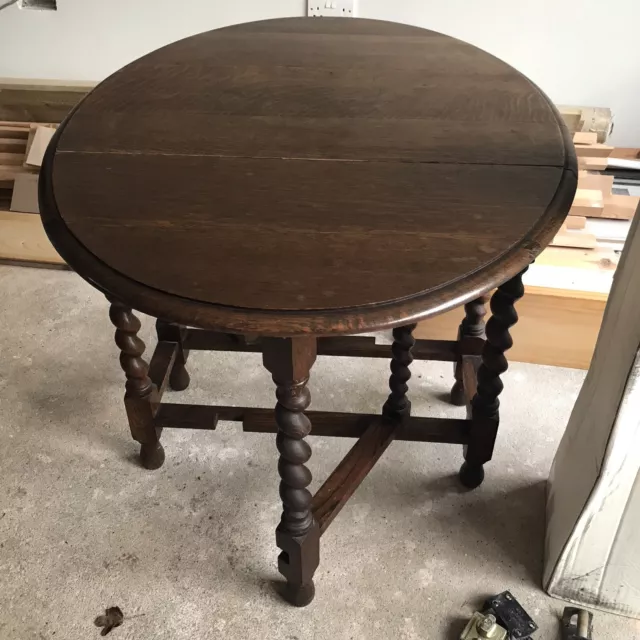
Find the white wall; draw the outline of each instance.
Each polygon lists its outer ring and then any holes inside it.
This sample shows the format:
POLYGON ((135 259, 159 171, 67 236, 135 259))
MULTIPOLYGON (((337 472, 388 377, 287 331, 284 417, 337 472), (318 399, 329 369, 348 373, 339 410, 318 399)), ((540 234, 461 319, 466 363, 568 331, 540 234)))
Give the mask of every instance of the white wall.
POLYGON ((638 49, 640 22, 640 0, 489 0, 360 0, 361 6, 367 8, 360 15, 409 23, 439 31, 463 39, 488 51, 512 65, 536 82, 557 104, 575 104, 613 108, 615 116, 615 129, 610 141, 615 145, 640 147, 640 53, 638 49))
MULTIPOLYGON (((612 107, 617 118, 612 142, 620 146, 640 146, 640 55, 637 51, 638 29, 640 25, 640 0, 610 0, 605 10, 603 0, 358 0, 359 16, 416 24, 462 38, 487 50, 515 66, 538 84, 558 103, 612 107)), ((100 80, 126 63, 155 48, 193 33, 234 23, 272 17, 305 15, 306 0, 189 0, 58 0, 58 12, 21 11, 15 6, 0 12, 0 77, 75 80, 100 80)))

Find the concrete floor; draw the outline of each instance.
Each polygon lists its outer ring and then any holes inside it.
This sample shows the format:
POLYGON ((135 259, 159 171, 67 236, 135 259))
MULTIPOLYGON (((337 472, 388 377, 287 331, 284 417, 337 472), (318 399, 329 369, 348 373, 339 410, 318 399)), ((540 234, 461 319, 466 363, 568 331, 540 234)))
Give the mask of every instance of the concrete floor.
MULTIPOLYGON (((2 478, 0 508, 0 636, 1 640, 86 639, 100 636, 92 621, 108 606, 121 606, 127 619, 108 636, 115 639, 205 640, 215 638, 334 639, 454 639, 483 596, 510 589, 542 627, 535 637, 545 640, 559 638, 557 618, 564 604, 546 596, 540 588, 544 527, 545 483, 552 457, 584 375, 582 371, 514 364, 505 378, 501 434, 484 485, 474 492, 462 492, 455 475, 461 461, 460 446, 393 443, 323 539, 316 600, 304 611, 289 607, 276 597, 273 581, 278 579, 273 531, 280 515, 273 436, 244 434, 233 424, 223 423, 217 432, 164 432, 167 461, 161 471, 149 472, 136 465, 137 445, 130 439, 122 403, 123 385, 105 299, 71 272, 0 266, 0 437, 2 478)), ((193 353, 189 363, 193 386, 173 401, 273 405, 273 387, 257 356, 193 353)), ((323 357, 315 366, 311 383, 314 409, 376 411, 386 398, 387 362, 323 357)), ((441 401, 451 384, 451 364, 415 363, 410 395, 417 415, 460 416, 462 411, 441 401)), ((346 452, 351 443, 314 437, 311 465, 316 488, 346 452)), ((640 638, 640 623, 597 612, 595 640, 640 638)), ((143 335, 152 344, 152 320, 145 317, 143 335)))

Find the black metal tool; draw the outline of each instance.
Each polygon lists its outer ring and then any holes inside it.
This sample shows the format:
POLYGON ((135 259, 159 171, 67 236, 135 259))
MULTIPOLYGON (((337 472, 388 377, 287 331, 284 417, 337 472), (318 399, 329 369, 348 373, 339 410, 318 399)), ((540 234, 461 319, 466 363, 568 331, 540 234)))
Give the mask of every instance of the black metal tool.
POLYGON ((503 627, 507 629, 510 639, 515 640, 525 640, 538 629, 538 626, 509 591, 505 591, 497 595, 487 599, 485 603, 485 614, 492 613, 496 618, 499 624, 503 627))
POLYGON ((562 618, 562 640, 592 640, 592 628, 593 614, 583 609, 575 607, 565 607, 562 618))

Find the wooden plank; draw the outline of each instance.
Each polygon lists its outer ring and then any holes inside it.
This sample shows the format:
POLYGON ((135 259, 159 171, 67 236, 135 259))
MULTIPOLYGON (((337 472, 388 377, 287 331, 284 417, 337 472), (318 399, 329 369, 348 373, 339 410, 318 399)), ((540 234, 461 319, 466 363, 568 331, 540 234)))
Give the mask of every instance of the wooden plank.
POLYGON ((595 144, 593 145, 575 145, 576 156, 580 158, 606 158, 610 156, 614 148, 612 146, 600 144, 595 144))
POLYGON ((636 160, 640 159, 640 148, 625 148, 615 147, 610 157, 624 159, 636 160))
POLYGON ((578 179, 578 189, 596 190, 601 192, 603 196, 610 193, 613 187, 614 177, 613 175, 604 175, 596 173, 590 173, 586 171, 580 171, 578 179))
POLYGON ((593 145, 598 143, 598 136, 596 132, 586 132, 581 131, 573 133, 573 141, 575 145, 593 145))
POLYGON ((47 126, 36 126, 33 137, 31 137, 27 146, 27 154, 24 162, 26 165, 40 168, 47 148, 55 132, 55 128, 47 126))
MULTIPOLYGON (((273 409, 221 406, 162 403, 153 421, 156 426, 166 428, 182 428, 208 430, 215 430, 218 420, 242 422, 243 431, 255 433, 276 433, 278 430, 273 409)), ((466 444, 468 440, 469 422, 463 419, 419 417, 411 417, 400 427, 396 437, 400 440, 418 442, 434 442, 454 444, 466 444)), ((312 425, 310 436, 360 438, 370 425, 380 419, 380 414, 362 414, 321 411, 306 411, 312 425)))
MULTIPOLYGON (((388 154, 393 146, 393 156, 425 162, 425 155, 440 163, 452 158, 459 139, 465 140, 463 148, 469 163, 480 157, 508 157, 517 140, 520 161, 532 164, 543 154, 548 164, 560 159, 553 149, 558 138, 548 138, 543 125, 550 121, 549 117, 531 116, 541 105, 531 86, 522 86, 528 101, 508 105, 497 98, 507 81, 504 69, 499 80, 495 79, 496 61, 481 64, 477 52, 471 55, 464 44, 441 38, 435 43, 415 32, 404 42, 399 30, 394 37, 374 37, 367 46, 359 47, 355 33, 346 37, 347 28, 338 28, 341 33, 311 35, 311 40, 322 39, 323 47, 313 52, 300 34, 241 34, 243 27, 228 38, 213 38, 206 45, 207 72, 173 93, 165 91, 155 82, 145 82, 144 97, 129 88, 139 84, 137 73, 146 78, 162 64, 188 64, 184 48, 166 62, 162 50, 126 70, 136 78, 119 91, 120 82, 115 77, 116 93, 127 95, 127 118, 117 117, 119 126, 105 126, 83 108, 74 114, 74 125, 83 129, 91 121, 89 137, 67 130, 61 142, 65 149, 74 151, 145 149, 149 146, 140 137, 148 127, 154 151, 165 153, 201 153, 255 156, 264 152, 280 157, 352 158, 357 155, 388 154), (472 86, 473 110, 491 125, 478 126, 473 118, 461 118, 461 109, 468 108, 469 96, 453 83, 443 69, 460 70, 460 77, 472 86), (181 118, 180 136, 171 135, 174 105, 184 112, 184 101, 191 102, 190 118, 181 118), (260 58, 260 73, 249 79, 239 77, 233 68, 260 58), (295 113, 302 97, 310 94, 331 95, 331 100, 305 101, 304 111, 295 113), (513 128, 511 111, 524 108, 528 115, 518 118, 517 131, 513 128), (162 101, 162 112, 149 113, 148 105, 162 101), (324 72, 299 73, 306 64, 324 72), (288 61, 295 57, 297 72, 292 72, 288 61), (134 123, 144 113, 144 128, 134 123), (429 86, 428 96, 414 88, 429 86), (501 110, 494 115, 493 102, 500 103, 501 110), (261 98, 267 90, 271 98, 267 101, 261 98), (261 105, 259 110, 251 103, 256 99, 261 105), (348 141, 357 139, 358 150, 348 141), (423 144, 433 137, 438 143, 423 144), (367 114, 364 118, 353 117, 358 113, 367 114), (262 141, 256 152, 255 140, 262 141)), ((119 108, 103 82, 92 96, 107 113, 119 114, 119 108)))
MULTIPOLYGON (((19 153, 24 155, 26 148, 26 143, 24 139, 20 138, 4 138, 0 137, 0 153, 19 153)), ((0 136, 3 134, 0 130, 0 136)))
POLYGON ((613 128, 613 114, 611 108, 593 107, 582 107, 581 119, 582 123, 581 131, 596 131, 599 143, 605 143, 613 128))
MULTIPOLYGON (((402 425, 396 435, 396 439, 404 441, 425 442, 434 442, 456 444, 465 444, 468 440, 469 421, 462 419, 419 417, 412 416, 402 425)), ((338 412, 316 411, 307 411, 306 414, 312 422, 312 431, 310 435, 342 437, 361 437, 372 422, 380 419, 380 414, 357 414, 338 412)), ((278 430, 275 421, 273 409, 256 409, 252 408, 244 411, 243 430, 250 432, 274 433, 278 430)), ((234 419, 221 417, 218 419, 234 419)))
MULTIPOLYGON (((337 336, 337 337, 318 338, 318 355, 389 358, 391 357, 391 344, 375 344, 375 338, 366 338, 355 336, 337 336)), ((457 358, 458 346, 456 341, 417 341, 412 351, 414 359, 449 361, 454 362, 457 358)))
POLYGON ((35 173, 24 173, 16 176, 12 195, 10 210, 15 212, 39 214, 38 189, 38 184, 39 174, 35 173))
POLYGON ((217 423, 221 407, 201 405, 161 403, 154 418, 154 427, 163 429, 168 428, 197 429, 215 430, 217 423))
MULTIPOLYGON (((537 258, 533 270, 539 266, 550 267, 559 274, 568 269, 572 271, 586 273, 590 276, 594 272, 601 274, 608 273, 612 275, 616 268, 620 257, 614 250, 600 247, 591 251, 553 247, 547 247, 537 258)), ((581 297, 586 290, 577 287, 566 292, 569 297, 576 296, 581 297)), ((552 287, 561 291, 560 285, 553 286, 553 281, 537 287, 552 287)))
POLYGON ((0 152, 0 165, 7 166, 15 166, 23 164, 24 154, 20 153, 4 152, 0 152))
MULTIPOLYGON (((338 437, 360 437, 374 421, 379 419, 380 415, 372 414, 356 414, 339 412, 307 411, 306 414, 311 421, 312 425, 311 435, 338 437)), ((245 410, 243 418, 243 430, 248 432, 267 433, 273 433, 278 432, 273 409, 259 409, 253 408, 245 410)))
POLYGON ((595 171, 604 171, 608 166, 608 159, 606 158, 582 157, 578 157, 578 167, 580 170, 595 171))
POLYGON ((0 123, 0 137, 4 139, 22 139, 26 140, 30 131, 28 127, 9 125, 4 125, 0 123))
POLYGON ((14 165, 8 166, 4 166, 0 165, 0 184, 5 183, 9 183, 5 186, 12 187, 17 175, 28 173, 32 173, 32 170, 28 169, 21 165, 19 166, 14 165))
POLYGON ((0 87, 0 118, 4 120, 31 122, 61 122, 81 99, 86 92, 88 88, 60 89, 55 88, 51 89, 46 88, 40 89, 4 85, 0 87))
POLYGON ((320 534, 322 535, 356 490, 395 437, 398 423, 386 421, 381 419, 370 425, 364 434, 352 448, 313 497, 311 506, 314 516, 320 527, 320 534))
POLYGON ((566 105, 556 105, 558 109, 571 133, 579 131, 596 132, 598 143, 604 143, 611 131, 612 127, 613 117, 611 109, 607 108, 566 105))
POLYGON ((602 212, 604 204, 602 192, 597 190, 583 189, 578 188, 576 192, 569 214, 580 216, 599 216, 602 212))
POLYGON ((29 128, 29 132, 26 145, 24 163, 25 166, 28 166, 26 160, 33 144, 37 127, 36 123, 31 123, 29 128))
POLYGON ((77 81, 54 79, 34 79, 10 78, 0 77, 0 89, 5 90, 12 90, 19 89, 23 90, 46 91, 57 92, 55 91, 72 92, 76 92, 82 95, 91 90, 97 83, 93 81, 77 81))
POLYGON ((570 230, 575 230, 584 229, 586 225, 586 217, 574 215, 567 216, 567 218, 563 226, 570 230))
MULTIPOLYGON (((544 199, 555 194, 559 172, 545 168, 536 178, 538 168, 387 162, 325 162, 287 161, 287 183, 297 184, 277 208, 269 205, 283 195, 273 190, 274 181, 284 170, 278 163, 266 160, 126 154, 57 153, 55 161, 55 197, 70 232, 112 268, 122 270, 127 255, 136 256, 124 271, 147 286, 174 290, 181 271, 163 261, 145 261, 138 255, 141 242, 163 254, 171 246, 172 255, 210 256, 202 277, 181 279, 182 296, 230 307, 285 309, 303 306, 309 309, 367 305, 366 313, 387 313, 371 304, 375 300, 401 299, 418 291, 426 291, 461 270, 455 255, 464 255, 465 270, 472 271, 474 264, 485 265, 496 257, 502 242, 512 242, 539 227, 528 227, 545 211, 544 199), (403 215, 394 217, 394 233, 386 233, 384 243, 375 241, 366 224, 384 226, 390 209, 383 206, 384 197, 403 198, 403 185, 412 186, 410 200, 403 200, 403 215), (299 282, 331 282, 330 299, 314 285, 306 288, 302 303, 285 284, 296 262, 299 282), (214 195, 224 189, 226 211, 213 221, 206 217, 207 193, 214 195), (160 210, 167 220, 188 220, 178 233, 168 233, 156 222, 160 210), (305 203, 323 202, 323 223, 326 233, 317 233, 312 211, 305 203), (391 256, 396 250, 413 264, 395 279, 389 269, 401 268, 391 256), (449 174, 466 186, 452 200, 444 188, 449 174), (153 189, 143 198, 137 171, 154 175, 153 189), (491 245, 477 245, 475 226, 483 233, 495 223, 491 245), (429 200, 429 234, 419 234, 415 225, 424 220, 424 203, 429 200), (235 210, 243 210, 255 224, 228 224, 235 210), (255 260, 256 251, 269 262, 270 275, 266 283, 255 260), (350 220, 362 220, 347 233, 341 220, 349 209, 350 220), (243 182, 249 170, 253 171, 252 188, 243 195, 243 182), (295 251, 278 251, 284 232, 295 251), (456 213, 462 211, 468 223, 462 235, 456 213), (354 263, 348 279, 344 277, 346 265, 354 263), (375 184, 377 197, 372 199, 369 184, 375 184), (349 185, 346 195, 338 193, 344 183, 349 185), (506 216, 509 224, 499 225, 500 216, 506 216), (449 254, 446 260, 434 260, 434 256, 449 254), (535 196, 535 202, 530 208, 525 201, 535 196), (320 272, 312 268, 315 263, 324 265, 320 272), (218 263, 225 268, 209 268, 218 263), (286 216, 293 216, 287 227, 286 216)), ((287 314, 292 328, 302 315, 287 314)), ((316 315, 316 322, 333 315, 316 315)))
POLYGON ((628 220, 632 219, 640 203, 640 198, 632 196, 619 195, 609 194, 604 201, 604 207, 600 217, 607 218, 628 220))
POLYGON ((44 230, 39 216, 5 211, 0 211, 0 260, 13 261, 24 263, 38 263, 64 265, 65 263, 52 246, 44 230))
POLYGON ((573 133, 574 132, 580 131, 584 123, 582 119, 582 109, 578 107, 567 107, 559 106, 558 108, 569 131, 573 133))
POLYGON ((551 243, 552 246, 569 247, 589 249, 594 249, 597 245, 597 241, 595 235, 585 230, 572 230, 565 228, 555 235, 551 243))
MULTIPOLYGON (((606 304, 606 294, 526 286, 526 294, 516 305, 519 321, 510 331, 515 344, 507 354, 508 360, 585 369, 589 367, 606 304)), ((420 338, 449 338, 455 335, 463 314, 460 309, 442 314, 419 323, 413 335, 420 338)), ((598 249, 590 251, 569 250, 556 248, 557 252, 598 253, 598 249)))
MULTIPOLYGON (((371 357, 389 359, 391 355, 391 344, 377 344, 374 337, 354 336, 318 337, 318 355, 327 356, 371 357)), ((242 352, 262 352, 261 341, 246 342, 240 337, 231 336, 217 332, 189 328, 185 331, 185 349, 242 352)), ((459 354, 459 346, 456 340, 440 341, 423 341, 417 340, 412 352, 414 359, 446 361, 455 361, 459 354)), ((482 346, 482 340, 466 340, 464 347, 466 353, 479 354, 482 346)))

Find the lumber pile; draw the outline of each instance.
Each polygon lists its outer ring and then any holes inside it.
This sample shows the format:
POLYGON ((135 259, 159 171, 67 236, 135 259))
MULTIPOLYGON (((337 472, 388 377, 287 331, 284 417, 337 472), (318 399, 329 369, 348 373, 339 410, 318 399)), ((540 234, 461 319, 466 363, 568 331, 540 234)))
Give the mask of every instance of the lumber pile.
POLYGON ((0 82, 0 262, 5 262, 37 266, 67 267, 46 237, 38 212, 37 197, 38 173, 43 154, 56 126, 66 117, 71 110, 93 87, 95 83, 65 83, 45 81, 13 80, 0 82))
POLYGON ((613 128, 613 115, 611 109, 598 107, 557 105, 557 107, 564 120, 566 125, 571 133, 582 132, 595 133, 597 143, 605 143, 613 128))
POLYGON ((0 120, 5 121, 36 122, 51 122, 60 123, 77 103, 92 89, 95 83, 87 82, 62 83, 55 81, 10 79, 12 80, 0 80, 0 120))
POLYGON ((630 222, 640 202, 640 197, 615 193, 614 186, 614 176, 598 173, 607 169, 611 156, 618 154, 614 147, 598 142, 598 134, 594 132, 577 132, 573 135, 579 169, 578 186, 569 215, 563 226, 552 242, 553 246, 587 249, 594 249, 601 245, 621 250, 630 226, 630 222))
POLYGON ((34 264, 44 266, 62 266, 66 264, 52 246, 43 229, 38 208, 38 174, 46 148, 54 133, 56 125, 11 121, 0 121, 0 260, 22 264, 34 264))

